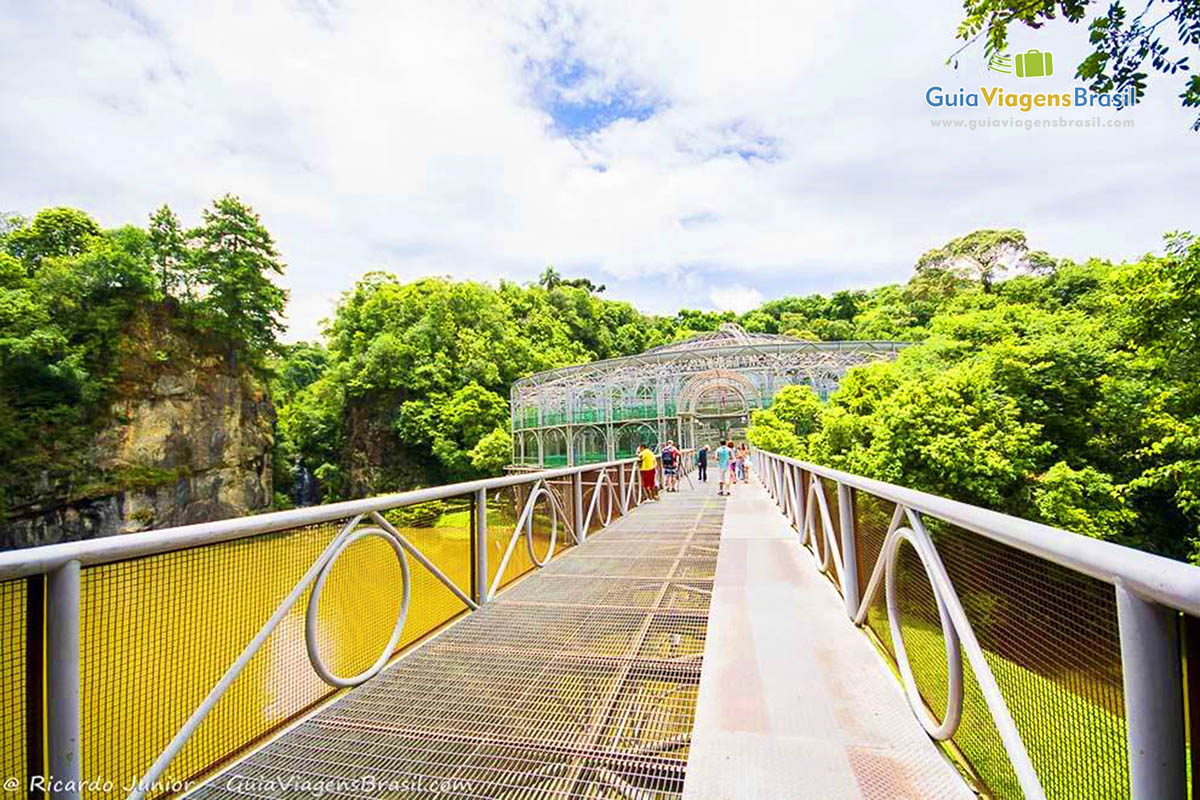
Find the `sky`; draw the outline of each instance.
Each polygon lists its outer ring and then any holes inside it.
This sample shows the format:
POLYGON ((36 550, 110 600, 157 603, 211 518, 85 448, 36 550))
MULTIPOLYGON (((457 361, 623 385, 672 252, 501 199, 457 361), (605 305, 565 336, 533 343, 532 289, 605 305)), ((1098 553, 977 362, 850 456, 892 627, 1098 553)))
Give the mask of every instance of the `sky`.
POLYGON ((586 276, 647 312, 671 313, 682 307, 747 310, 764 299, 905 281, 920 253, 979 227, 1021 227, 1034 248, 1071 258, 1129 259, 1160 248, 1163 232, 1200 228, 1200 135, 1188 131, 1195 111, 1178 107, 1179 79, 1156 79, 1145 102, 1130 111, 937 109, 925 102, 929 87, 1069 92, 1087 46, 1085 29, 1057 21, 1039 31, 1013 29, 1011 51, 1052 50, 1056 75, 1036 80, 989 71, 980 44, 947 66, 962 5, 958 0, 718 3, 695 0, 356 3, 330 0, 173 3, 0 1, 0 210, 29 214, 50 205, 87 209, 105 226, 144 222, 166 201, 191 225, 211 199, 231 191, 255 207, 275 237, 287 267, 289 340, 316 338, 342 292, 369 270, 385 270, 405 279, 434 274, 484 280, 532 281, 549 263, 566 276, 586 276), (934 127, 934 120, 1086 119, 1133 121, 1133 128, 934 127))

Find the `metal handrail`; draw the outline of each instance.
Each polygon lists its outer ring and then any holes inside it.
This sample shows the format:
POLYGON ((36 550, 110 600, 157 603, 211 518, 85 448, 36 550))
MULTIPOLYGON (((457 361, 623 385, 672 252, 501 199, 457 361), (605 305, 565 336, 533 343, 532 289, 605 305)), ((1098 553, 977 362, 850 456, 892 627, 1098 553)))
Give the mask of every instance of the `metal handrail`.
POLYGON ((938 518, 1004 544, 1114 585, 1120 584, 1146 598, 1200 617, 1200 568, 1178 561, 961 502, 776 454, 769 454, 784 463, 938 518))
POLYGON ((481 490, 492 490, 531 482, 571 476, 578 473, 633 463, 633 458, 515 474, 348 501, 122 535, 0 552, 0 581, 50 572, 74 560, 84 566, 100 564, 244 538, 304 526, 326 523, 427 502, 473 494, 481 490))
MULTIPOLYGON (((335 537, 266 622, 134 787, 130 799, 142 798, 308 586, 314 586, 306 619, 308 656, 319 676, 334 687, 352 686, 369 679, 383 667, 401 633, 407 613, 410 584, 406 555, 417 560, 472 611, 490 600, 499 587, 517 537, 526 533, 534 565, 544 567, 554 555, 554 538, 544 559, 538 560, 532 549, 533 508, 540 497, 548 496, 553 528, 560 518, 576 543, 583 543, 603 484, 618 492, 617 505, 624 514, 641 501, 640 489, 634 496, 635 458, 516 474, 318 506, 146 532, 44 546, 0 553, 0 581, 45 574, 47 578, 46 611, 46 700, 48 723, 46 739, 49 771, 65 789, 53 793, 55 800, 81 797, 80 609, 82 567, 234 541, 254 536, 332 522, 344 523, 335 537), (331 674, 314 649, 314 604, 332 564, 349 544, 364 536, 380 536, 392 546, 402 570, 403 604, 388 647, 371 668, 349 679, 331 674), (381 512, 464 495, 474 497, 473 571, 478 576, 470 598, 384 518, 381 512), (487 587, 487 492, 518 485, 532 486, 510 540, 508 551, 491 587, 487 587), (583 473, 596 472, 594 497, 586 518, 583 509, 583 473), (570 477, 571 508, 549 488, 551 480, 570 477), (620 491, 612 484, 612 471, 617 473, 620 491)), ((612 522, 612 498, 608 513, 601 520, 602 527, 612 522)))
POLYGON ((802 544, 810 543, 820 571, 839 573, 847 614, 856 625, 865 626, 870 605, 882 590, 885 596, 897 664, 911 708, 927 734, 938 741, 950 738, 960 724, 963 698, 962 655, 969 659, 981 692, 1024 795, 1033 800, 1047 797, 1005 700, 922 516, 926 515, 1114 586, 1124 695, 1130 787, 1134 800, 1166 800, 1186 797, 1186 779, 1179 613, 1200 614, 1200 568, 986 509, 753 448, 759 478, 800 534, 802 544), (905 541, 916 551, 932 588, 945 641, 948 673, 947 705, 941 721, 936 720, 921 699, 900 632, 896 582, 898 551, 905 541), (860 599, 851 489, 896 503, 894 515, 869 579, 860 599), (823 484, 809 479, 807 493, 802 479, 805 473, 837 483, 840 539, 835 535, 823 484))

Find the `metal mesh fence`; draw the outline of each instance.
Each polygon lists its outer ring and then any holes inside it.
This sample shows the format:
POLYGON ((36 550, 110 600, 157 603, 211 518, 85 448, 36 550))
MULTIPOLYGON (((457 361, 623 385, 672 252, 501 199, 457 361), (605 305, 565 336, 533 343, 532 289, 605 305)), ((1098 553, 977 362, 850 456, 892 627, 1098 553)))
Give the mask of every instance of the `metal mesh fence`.
POLYGON ((674 798, 682 792, 702 657, 721 520, 721 503, 708 491, 702 496, 679 494, 627 516, 413 652, 372 681, 351 692, 197 792, 198 798, 269 794, 274 797, 310 797, 312 787, 352 796, 471 797, 674 798))
MULTIPOLYGON (((498 572, 518 521, 533 489, 534 484, 522 484, 487 491, 487 544, 488 586, 491 586, 498 572)), ((556 556, 571 546, 570 518, 553 508, 550 497, 543 496, 535 502, 531 522, 534 553, 539 560, 545 557, 554 533, 554 552, 556 556)), ((500 583, 501 589, 528 573, 537 566, 530 554, 526 534, 523 530, 518 537, 500 583)), ((559 485, 546 486, 557 496, 566 515, 572 514, 569 480, 566 489, 559 485)))
MULTIPOLYGON (((83 569, 82 573, 81 671, 84 778, 124 781, 141 776, 346 522, 341 521, 83 569)), ((310 593, 307 589, 173 761, 164 778, 170 782, 190 779, 233 757, 333 693, 309 665, 304 628, 310 593)), ((387 643, 400 608, 402 580, 395 554, 385 541, 371 536, 350 544, 330 569, 318 607, 318 651, 333 674, 351 676, 371 665, 387 643)), ((388 512, 389 521, 463 591, 470 593, 470 513, 467 501, 441 501, 388 512)), ((464 610, 464 605, 428 570, 410 556, 411 604, 399 648, 417 640, 464 610)))
POLYGON ((0 778, 17 778, 23 786, 27 785, 26 714, 26 625, 27 583, 23 580, 0 582, 0 778))
MULTIPOLYGON (((1113 587, 965 530, 927 517, 924 521, 1049 798, 1128 798, 1129 785, 1119 640, 1113 587)), ((932 589, 919 557, 911 546, 902 544, 897 565, 897 596, 904 641, 919 691, 937 719, 944 714, 947 690, 945 644, 932 589)), ((991 795, 1003 799, 1023 796, 965 653, 963 719, 952 742, 991 795)), ((860 586, 865 590, 886 535, 895 505, 858 491, 854 503, 860 586)), ((882 590, 870 608, 867 624, 895 660, 882 590)))

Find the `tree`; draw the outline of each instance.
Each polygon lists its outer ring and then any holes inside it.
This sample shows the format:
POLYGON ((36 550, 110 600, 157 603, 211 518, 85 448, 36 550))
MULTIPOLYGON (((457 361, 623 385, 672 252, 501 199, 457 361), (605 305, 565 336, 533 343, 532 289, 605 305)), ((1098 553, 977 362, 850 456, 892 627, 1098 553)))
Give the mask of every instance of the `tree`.
POLYGON ((755 310, 743 315, 740 323, 747 332, 776 333, 778 329, 778 320, 770 315, 760 310, 755 310))
POLYGON ((796 434, 792 426, 782 420, 770 409, 754 410, 751 416, 751 425, 747 432, 747 438, 754 447, 778 454, 796 458, 807 458, 807 452, 803 441, 796 434))
POLYGON ((27 220, 19 214, 11 212, 0 212, 0 237, 4 237, 11 233, 24 227, 28 224, 27 220))
POLYGON ((820 398, 809 386, 799 385, 791 385, 781 388, 776 394, 770 409, 779 419, 790 426, 795 434, 804 439, 819 429, 822 409, 820 398))
POLYGON ((195 262, 198 276, 207 288, 207 295, 198 303, 203 317, 209 328, 230 340, 231 354, 239 351, 256 361, 278 348, 277 336, 285 330, 282 319, 288 293, 271 281, 270 275, 283 275, 284 268, 271 236, 251 208, 231 194, 214 201, 212 208, 203 212, 203 225, 190 233, 196 244, 195 262))
POLYGON ((5 248, 11 254, 21 259, 30 270, 37 268, 45 258, 80 254, 85 250, 90 239, 100 234, 100 227, 90 216, 79 210, 63 207, 56 207, 39 211, 30 224, 10 230, 5 237, 5 248))
POLYGON ((274 378, 272 390, 277 402, 282 402, 314 383, 322 376, 329 366, 329 353, 319 342, 302 342, 281 346, 281 356, 273 366, 274 378))
POLYGON ((1120 271, 1117 278, 1118 292, 1110 297, 1113 310, 1123 311, 1124 331, 1145 350, 1156 352, 1160 357, 1177 366, 1180 373, 1193 375, 1200 366, 1200 239, 1189 234, 1176 232, 1166 236, 1165 254, 1161 257, 1150 255, 1120 271))
POLYGON ((546 267, 536 283, 549 291, 561 287, 567 287, 581 289, 590 294, 597 294, 602 293, 606 290, 606 286, 602 284, 596 284, 587 277, 571 278, 564 278, 552 265, 546 267))
POLYGON ((986 229, 976 231, 952 240, 942 247, 927 251, 916 263, 917 276, 949 275, 959 279, 978 282, 986 292, 994 282, 1010 269, 1043 267, 1049 258, 1043 253, 1030 254, 1024 232, 1015 229, 999 230, 986 229))
POLYGON ((503 470, 504 466, 510 463, 512 455, 513 441, 509 431, 502 427, 498 427, 482 438, 469 452, 471 465, 478 472, 484 475, 491 475, 498 474, 503 470))
POLYGON ((1094 538, 1111 539, 1118 537, 1136 520, 1136 513, 1127 506, 1110 476, 1090 466, 1077 470, 1060 460, 1044 474, 1037 478, 1034 490, 1034 504, 1040 521, 1094 538))
POLYGON ((148 229, 153 261, 158 277, 160 288, 165 295, 188 301, 194 300, 194 277, 191 270, 191 261, 184 231, 176 214, 166 203, 151 215, 148 229))
POLYGON ((56 207, 39 212, 29 224, 21 224, 0 237, 0 518, 6 503, 18 498, 28 503, 37 486, 96 479, 84 454, 92 444, 91 436, 110 411, 113 385, 122 365, 121 357, 130 321, 153 303, 155 283, 145 231, 130 226, 104 231, 84 212, 56 207))
MULTIPOLYGON (((1122 0, 1115 0, 1089 22, 1089 40, 1094 50, 1077 66, 1076 77, 1088 82, 1094 92, 1119 92, 1132 88, 1139 98, 1146 92, 1147 66, 1160 73, 1174 75, 1188 71, 1187 54, 1177 58, 1159 30, 1173 27, 1178 42, 1184 47, 1200 45, 1200 4, 1194 0, 1150 0, 1136 4, 1132 16, 1122 0)), ((1018 23, 1036 29, 1059 16, 1072 23, 1082 22, 1092 5, 1091 0, 964 0, 965 15, 956 35, 967 42, 951 58, 981 37, 985 37, 985 59, 1004 50, 1007 44, 1009 24, 1018 23)), ((1200 74, 1185 78, 1181 98, 1183 107, 1194 108, 1200 106, 1200 74)), ((1200 115, 1192 123, 1192 130, 1200 132, 1200 115)))
POLYGON ((586 277, 579 277, 581 278, 566 279, 560 280, 560 285, 575 288, 582 289, 590 294, 596 294, 603 293, 606 289, 605 284, 596 284, 586 277))
POLYGON ((562 283, 562 278, 560 273, 551 266, 547 266, 539 278, 538 284, 548 290, 554 289, 562 283))

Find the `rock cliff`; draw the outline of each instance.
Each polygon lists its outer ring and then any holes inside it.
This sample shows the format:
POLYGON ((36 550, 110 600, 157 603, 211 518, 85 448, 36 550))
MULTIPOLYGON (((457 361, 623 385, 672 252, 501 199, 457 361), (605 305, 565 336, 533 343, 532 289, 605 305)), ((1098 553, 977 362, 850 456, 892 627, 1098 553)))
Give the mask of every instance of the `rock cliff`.
MULTIPOLYGON (((0 550, 103 536, 220 519, 265 510, 272 503, 272 452, 275 411, 267 393, 246 369, 235 367, 220 355, 174 357, 186 348, 176 340, 163 349, 132 348, 115 388, 106 421, 97 428, 86 451, 68 475, 47 470, 33 487, 24 487, 0 524, 0 550)), ((155 330, 137 332, 153 338, 155 330)))

